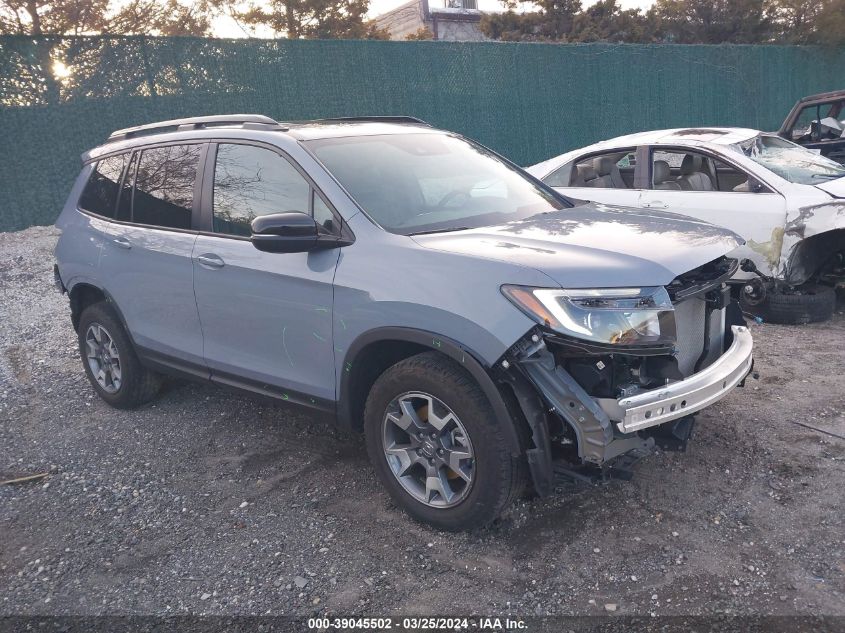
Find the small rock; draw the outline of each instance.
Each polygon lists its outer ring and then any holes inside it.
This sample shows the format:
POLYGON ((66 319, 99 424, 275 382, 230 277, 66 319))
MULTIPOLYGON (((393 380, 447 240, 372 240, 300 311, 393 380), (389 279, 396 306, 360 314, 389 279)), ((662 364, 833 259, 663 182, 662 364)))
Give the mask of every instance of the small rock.
POLYGON ((594 549, 593 547, 593 552, 596 553, 600 553, 600 548, 596 547, 594 549))
POLYGON ((672 534, 673 537, 678 537, 679 535, 680 534, 676 531, 673 531, 672 534))
POLYGON ((240 509, 246 508, 249 504, 247 501, 243 501, 239 506, 240 509))
POLYGON ((636 582, 637 580, 637 576, 633 575, 631 577, 631 581, 636 582))
POLYGON ((609 612, 615 612, 617 609, 617 605, 614 603, 608 603, 604 604, 604 609, 609 612))
POLYGON ((297 588, 302 589, 308 584, 309 580, 301 576, 295 576, 294 581, 293 581, 297 588))
POLYGON ((208 600, 211 596, 211 594, 209 593, 203 593, 200 598, 203 602, 204 601, 208 600))

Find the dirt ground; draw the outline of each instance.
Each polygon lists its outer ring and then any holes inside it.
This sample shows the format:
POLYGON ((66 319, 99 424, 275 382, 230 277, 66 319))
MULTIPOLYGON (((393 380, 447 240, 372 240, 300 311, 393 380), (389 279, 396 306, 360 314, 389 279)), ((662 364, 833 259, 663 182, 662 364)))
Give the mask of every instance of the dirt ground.
POLYGON ((0 485, 0 614, 363 614, 603 615, 822 614, 845 616, 844 441, 797 423, 845 435, 845 320, 841 309, 831 322, 803 327, 753 326, 759 377, 701 415, 688 453, 658 453, 637 464, 634 480, 562 491, 547 500, 521 500, 503 520, 487 530, 466 534, 441 533, 410 520, 393 505, 374 477, 361 440, 348 440, 328 424, 297 411, 201 385, 172 381, 155 403, 133 412, 111 410, 89 387, 79 361, 67 300, 52 288, 53 228, 37 228, 0 235, 0 479, 48 471, 49 476, 31 483, 0 485))

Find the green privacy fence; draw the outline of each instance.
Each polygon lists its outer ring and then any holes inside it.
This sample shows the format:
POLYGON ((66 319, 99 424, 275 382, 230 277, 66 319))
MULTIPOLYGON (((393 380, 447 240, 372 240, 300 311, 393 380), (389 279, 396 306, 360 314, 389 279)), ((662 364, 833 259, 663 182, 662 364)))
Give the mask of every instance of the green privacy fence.
POLYGON ((258 112, 283 120, 371 114, 415 115, 435 125, 470 135, 521 164, 529 164, 570 149, 623 133, 663 127, 721 125, 776 129, 793 102, 803 94, 845 87, 845 50, 765 46, 585 45, 355 41, 221 40, 192 38, 92 37, 54 38, 0 37, 0 231, 54 222, 80 166, 79 153, 103 141, 112 129, 164 119, 213 113, 258 112))

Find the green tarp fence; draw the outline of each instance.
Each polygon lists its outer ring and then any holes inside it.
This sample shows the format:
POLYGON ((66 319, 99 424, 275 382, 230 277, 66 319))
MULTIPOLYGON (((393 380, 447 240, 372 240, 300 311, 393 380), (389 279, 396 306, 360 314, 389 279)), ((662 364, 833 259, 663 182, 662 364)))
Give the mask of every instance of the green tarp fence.
POLYGON ((0 45, 0 232, 54 222, 80 166, 80 153, 102 142, 113 129, 164 119, 217 113, 256 112, 284 120, 371 114, 417 116, 437 126, 472 136, 524 166, 561 152, 616 135, 654 128, 718 125, 776 129, 795 100, 806 94, 845 87, 845 51, 808 47, 585 44, 581 45, 352 41, 227 40, 192 38, 100 37, 38 38, 3 36, 0 45))

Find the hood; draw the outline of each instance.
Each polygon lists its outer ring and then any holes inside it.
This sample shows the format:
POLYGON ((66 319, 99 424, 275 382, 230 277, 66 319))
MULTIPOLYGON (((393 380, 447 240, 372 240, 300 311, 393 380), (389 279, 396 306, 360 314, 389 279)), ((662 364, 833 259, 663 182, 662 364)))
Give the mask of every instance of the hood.
POLYGON ((815 186, 825 192, 837 198, 845 198, 845 177, 841 177, 836 179, 816 184, 815 186))
POLYGON ((727 254, 744 243, 741 238, 729 230, 674 214, 640 209, 633 209, 590 203, 569 209, 536 215, 526 219, 495 226, 445 233, 414 236, 422 247, 505 261, 540 270, 561 286, 571 288, 645 286, 666 285, 679 275, 727 254))

